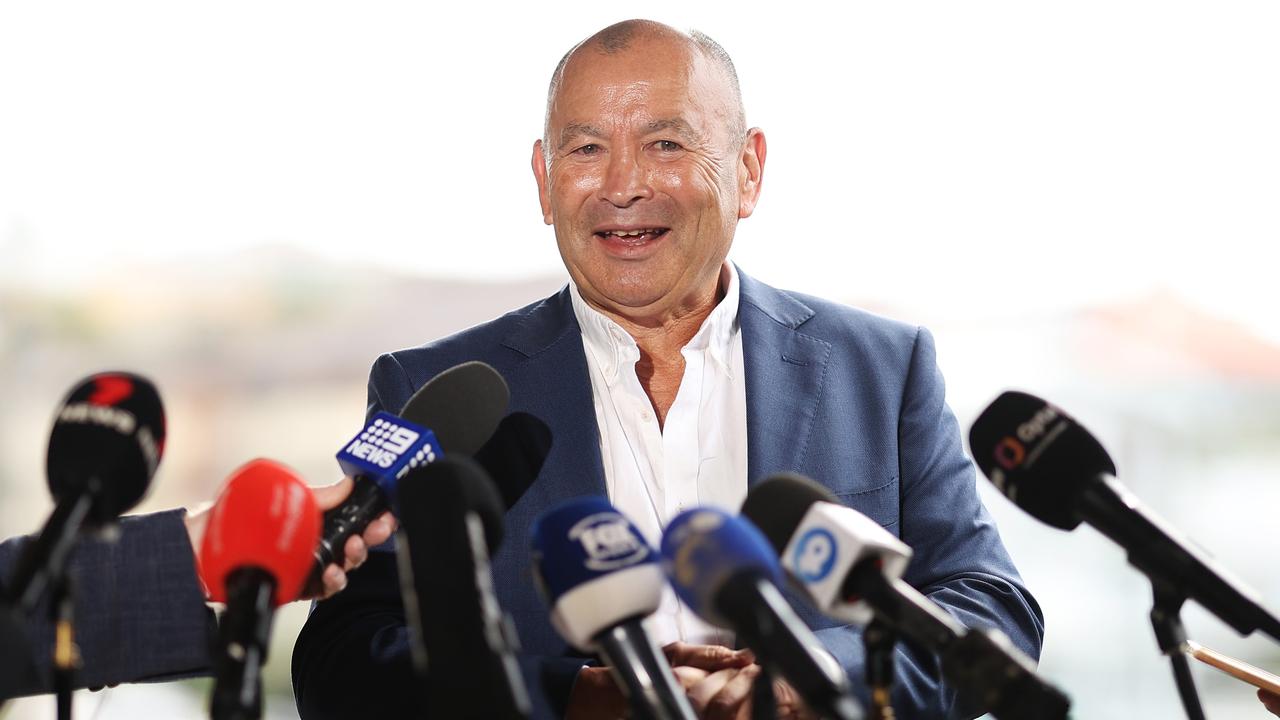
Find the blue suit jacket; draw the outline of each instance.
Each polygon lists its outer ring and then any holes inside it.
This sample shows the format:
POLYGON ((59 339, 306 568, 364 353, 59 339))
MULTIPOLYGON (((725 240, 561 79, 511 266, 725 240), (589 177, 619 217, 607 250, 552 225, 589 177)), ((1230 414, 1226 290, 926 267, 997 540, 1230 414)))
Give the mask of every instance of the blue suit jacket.
MULTIPOLYGON (((1038 657, 1043 631, 1041 611, 1021 581, 977 495, 973 467, 963 454, 958 424, 944 402, 943 384, 928 331, 807 296, 776 290, 741 273, 740 321, 743 338, 748 425, 748 469, 751 484, 782 470, 800 472, 826 485, 842 500, 895 533, 916 551, 905 578, 967 625, 999 627, 1027 654, 1038 657)), ((555 443, 537 480, 506 515, 506 539, 492 560, 499 602, 513 615, 526 653, 526 674, 547 691, 538 699, 540 716, 558 715, 581 663, 550 625, 547 609, 533 586, 528 551, 531 522, 543 512, 570 497, 606 494, 597 426, 582 341, 567 288, 552 297, 425 346, 381 356, 371 370, 368 413, 401 408, 414 391, 439 372, 467 360, 482 360, 500 371, 511 387, 511 408, 535 414, 551 427, 555 443)), ((401 610, 391 561, 376 558, 352 575, 349 590, 317 606, 295 646, 293 673, 299 708, 305 718, 342 716, 344 699, 352 700, 348 682, 336 694, 333 680, 354 674, 365 681, 361 707, 408 714, 401 703, 409 680, 401 610)), ((900 717, 943 717, 954 708, 954 693, 939 682, 935 660, 901 643, 894 703, 900 717)), ((801 605, 800 613, 853 678, 862 688, 863 653, 859 629, 838 624, 801 605)))

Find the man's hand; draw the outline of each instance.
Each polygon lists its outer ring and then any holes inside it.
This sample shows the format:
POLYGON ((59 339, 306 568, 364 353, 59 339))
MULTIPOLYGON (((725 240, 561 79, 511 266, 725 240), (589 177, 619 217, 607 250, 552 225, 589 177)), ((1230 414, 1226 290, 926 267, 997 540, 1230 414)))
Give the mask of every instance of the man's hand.
POLYGON ((1280 716, 1280 696, 1261 689, 1257 691, 1257 695, 1268 711, 1275 715, 1280 716))
MULTIPOLYGON (((396 521, 390 512, 383 514, 371 522, 361 535, 352 536, 344 546, 344 565, 330 564, 322 575, 323 592, 318 599, 327 599, 346 587, 347 581, 346 572, 358 567, 368 558, 368 548, 378 545, 388 540, 395 531, 396 521)), ((339 506, 350 494, 354 486, 353 480, 347 476, 333 485, 311 488, 321 512, 339 506)), ((185 522, 194 554, 198 554, 207 523, 212 503, 206 503, 197 509, 188 513, 185 522)), ((306 597, 298 599, 313 599, 306 597)))
MULTIPOLYGON (((752 693, 761 673, 760 665, 753 664, 740 668, 728 668, 710 673, 690 668, 676 668, 678 677, 686 688, 692 705, 703 720, 750 720, 752 711, 752 693)), ((780 720, 817 720, 817 715, 810 711, 800 698, 795 689, 783 680, 777 679, 772 682, 776 708, 776 717, 780 720)))

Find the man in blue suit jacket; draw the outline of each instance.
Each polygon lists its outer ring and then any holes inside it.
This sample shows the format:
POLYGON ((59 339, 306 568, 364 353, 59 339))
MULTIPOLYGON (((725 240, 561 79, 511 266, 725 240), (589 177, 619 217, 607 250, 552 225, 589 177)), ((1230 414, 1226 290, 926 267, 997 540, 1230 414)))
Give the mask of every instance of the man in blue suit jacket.
MULTIPOLYGON (((686 377, 683 350, 733 287, 737 289, 733 330, 740 338, 741 374, 728 374, 745 394, 746 485, 785 470, 806 474, 913 546, 915 555, 905 578, 967 625, 999 628, 1032 657, 1038 656, 1044 627, 1038 606, 1024 587, 976 493, 974 469, 963 454, 957 422, 947 407, 928 332, 812 297, 776 290, 725 264, 737 220, 749 216, 759 195, 765 155, 764 135, 745 126, 732 63, 715 42, 642 20, 608 27, 568 53, 553 77, 544 139, 535 144, 533 163, 546 223, 554 225, 558 246, 585 310, 576 307, 572 289, 441 341, 379 357, 371 373, 368 411, 395 410, 436 373, 470 359, 495 366, 512 388, 511 406, 542 418, 553 430, 554 445, 537 480, 505 517, 507 541, 492 558, 498 600, 515 618, 541 717, 616 717, 616 691, 604 671, 587 667, 554 631, 531 579, 527 539, 532 521, 550 507, 578 495, 609 495, 612 468, 601 454, 605 438, 579 313, 598 313, 630 336, 619 343, 639 349, 633 368, 661 428, 686 377)), ((303 718, 412 714, 405 628, 392 561, 384 555, 352 575, 347 592, 316 607, 295 648, 293 670, 296 697, 303 718)), ((899 646, 894 704, 900 717, 943 717, 955 712, 954 692, 940 682, 936 660, 906 643, 899 646)), ((695 703, 710 717, 735 717, 745 708, 751 676, 734 655, 704 663, 715 701, 695 703)), ((860 631, 801 608, 801 615, 860 688, 864 671, 860 631)), ((675 662, 697 664, 696 653, 678 647, 675 662)))

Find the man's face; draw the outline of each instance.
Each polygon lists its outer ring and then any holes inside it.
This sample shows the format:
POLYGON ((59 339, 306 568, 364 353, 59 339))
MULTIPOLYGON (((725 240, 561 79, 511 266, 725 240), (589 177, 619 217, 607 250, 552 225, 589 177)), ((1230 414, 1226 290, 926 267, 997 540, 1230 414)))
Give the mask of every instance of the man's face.
POLYGON ((569 61, 550 111, 546 144, 535 143, 533 163, 545 222, 554 225, 559 250, 568 270, 585 299, 604 310, 635 319, 664 319, 707 303, 714 296, 719 270, 729 249, 738 219, 750 215, 758 193, 764 150, 763 136, 754 129, 746 139, 731 136, 734 100, 730 86, 718 67, 691 48, 668 40, 642 40, 614 54, 605 54, 590 46, 582 47, 569 61))

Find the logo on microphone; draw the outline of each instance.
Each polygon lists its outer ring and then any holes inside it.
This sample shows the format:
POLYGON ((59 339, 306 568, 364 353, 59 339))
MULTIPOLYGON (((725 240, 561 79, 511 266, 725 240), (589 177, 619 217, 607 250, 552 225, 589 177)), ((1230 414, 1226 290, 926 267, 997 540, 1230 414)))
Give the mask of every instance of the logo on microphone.
POLYGON ((806 532, 800 539, 793 552, 792 560, 797 576, 806 583, 819 582, 829 575, 835 563, 837 546, 834 536, 824 528, 813 528, 806 532))
POLYGON ((92 405, 103 406, 115 406, 132 395, 134 389, 133 382, 127 377, 116 375, 103 375, 94 378, 94 389, 91 395, 87 398, 87 402, 92 405))
MULTIPOLYGON (((994 458, 998 465, 1009 471, 1015 470, 1022 465, 1028 454, 1026 448, 1037 444, 1049 431, 1050 426, 1060 418, 1060 414, 1055 407, 1046 404, 1029 419, 1018 426, 1015 433, 1017 437, 1005 436, 994 448, 994 458)), ((1063 428, 1054 429, 1054 436, 1061 432, 1063 428)))
MULTIPOLYGON (((392 467, 422 436, 417 432, 379 417, 374 420, 362 433, 349 444, 345 451, 355 457, 369 462, 384 469, 392 467)), ((412 466, 435 460, 434 450, 427 444, 413 459, 412 466)))
POLYGON ((590 515, 577 522, 568 532, 569 539, 580 544, 586 555, 585 566, 592 571, 608 572, 644 561, 650 554, 649 546, 635 532, 626 518, 615 512, 603 512, 590 515))

